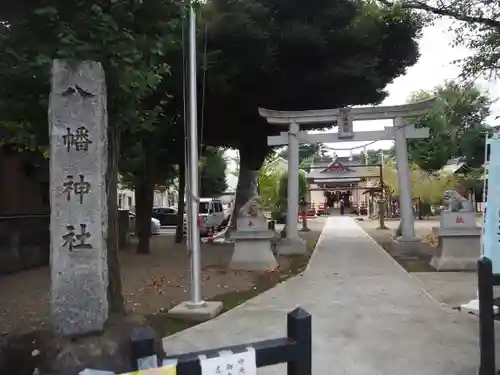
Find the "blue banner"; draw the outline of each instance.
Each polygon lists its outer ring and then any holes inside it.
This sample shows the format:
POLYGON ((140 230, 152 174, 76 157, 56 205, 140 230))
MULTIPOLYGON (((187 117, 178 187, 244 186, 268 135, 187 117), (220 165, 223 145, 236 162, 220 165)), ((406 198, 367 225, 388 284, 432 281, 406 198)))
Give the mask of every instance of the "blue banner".
POLYGON ((494 274, 500 274, 500 134, 496 134, 487 142, 490 146, 490 156, 487 165, 487 189, 483 227, 483 255, 491 260, 494 274))

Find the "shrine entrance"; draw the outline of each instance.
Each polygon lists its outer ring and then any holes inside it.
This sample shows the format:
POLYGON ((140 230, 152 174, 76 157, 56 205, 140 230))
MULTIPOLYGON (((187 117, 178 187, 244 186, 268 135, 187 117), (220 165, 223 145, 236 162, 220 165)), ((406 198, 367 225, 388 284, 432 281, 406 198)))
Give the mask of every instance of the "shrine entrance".
POLYGON ((330 158, 325 158, 314 163, 307 177, 309 194, 308 199, 311 208, 321 212, 330 213, 334 212, 340 208, 340 203, 343 198, 345 208, 348 213, 365 215, 368 213, 369 199, 365 192, 377 186, 381 186, 382 182, 382 165, 378 164, 370 165, 365 164, 363 158, 358 156, 348 157, 350 158, 334 156, 330 158))
POLYGON ((374 142, 384 140, 395 140, 395 147, 397 162, 397 173, 401 196, 402 230, 402 241, 412 242, 419 240, 415 237, 414 222, 412 212, 410 170, 408 163, 406 139, 421 139, 429 137, 429 130, 425 128, 415 128, 411 123, 407 123, 404 119, 425 115, 437 99, 433 98, 425 101, 396 106, 350 107, 331 109, 296 111, 282 111, 259 108, 259 113, 268 123, 288 127, 288 131, 275 136, 268 136, 268 146, 281 146, 288 145, 288 177, 286 240, 281 242, 279 252, 295 253, 302 254, 307 252, 306 243, 299 237, 297 225, 299 193, 299 143, 368 142, 374 142), (353 121, 378 120, 391 119, 394 125, 379 131, 368 131, 354 132, 353 121), (337 132, 314 134, 300 131, 300 126, 312 127, 316 124, 324 124, 337 125, 337 132))
POLYGON ((351 190, 328 190, 323 192, 326 199, 326 205, 330 208, 340 208, 340 201, 343 199, 346 208, 350 208, 352 205, 352 199, 353 195, 351 190))

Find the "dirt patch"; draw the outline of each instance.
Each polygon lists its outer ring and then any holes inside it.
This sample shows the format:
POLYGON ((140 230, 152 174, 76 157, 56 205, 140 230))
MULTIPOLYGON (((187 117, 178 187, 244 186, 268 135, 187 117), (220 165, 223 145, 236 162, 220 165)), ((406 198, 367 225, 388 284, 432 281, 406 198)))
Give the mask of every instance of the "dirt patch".
MULTIPOLYGON (((300 232, 301 237, 305 239, 309 251, 307 255, 284 256, 276 256, 280 267, 272 272, 258 273, 255 277, 251 286, 244 289, 228 290, 209 299, 223 302, 223 308, 222 313, 226 312, 250 299, 271 288, 277 284, 303 272, 307 266, 311 255, 315 247, 325 223, 325 219, 317 219, 309 223, 310 232, 300 232)), ((151 326, 153 327, 160 337, 164 337, 198 324, 194 322, 189 322, 171 318, 167 314, 167 309, 163 309, 152 314, 146 316, 151 326)), ((232 272, 225 265, 218 268, 220 272, 232 272)))
POLYGON ((393 239, 393 231, 388 229, 384 230, 377 229, 378 224, 374 221, 362 221, 357 224, 369 235, 390 255, 403 267, 409 272, 435 272, 435 269, 430 266, 430 261, 436 250, 437 245, 437 241, 433 236, 431 231, 418 233, 417 235, 422 238, 422 242, 416 244, 410 248, 403 246, 393 239))
MULTIPOLYGON (((180 302, 189 298, 189 257, 184 244, 175 244, 173 236, 161 235, 152 238, 150 255, 137 255, 133 244, 120 252, 120 262, 127 313, 146 317, 160 335, 164 336, 186 328, 191 324, 171 319, 166 316, 166 311, 180 302)), ((202 289, 204 298, 223 301, 225 310, 232 308, 304 269, 309 259, 309 255, 297 257, 278 257, 279 270, 264 273, 258 272, 232 271, 227 268, 233 249, 233 244, 213 245, 203 244, 201 249, 202 253, 202 289)), ((50 329, 50 276, 48 267, 44 267, 7 276, 0 278, 0 334, 17 332, 17 334, 50 329)), ((312 250, 322 230, 325 219, 316 219, 309 222, 311 232, 300 233, 308 244, 308 248, 312 250)))

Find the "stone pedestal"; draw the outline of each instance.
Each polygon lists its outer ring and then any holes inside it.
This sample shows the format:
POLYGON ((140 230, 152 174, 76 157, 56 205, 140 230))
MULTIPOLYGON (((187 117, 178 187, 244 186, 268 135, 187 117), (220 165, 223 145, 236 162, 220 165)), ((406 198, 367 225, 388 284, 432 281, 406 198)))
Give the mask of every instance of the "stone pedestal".
POLYGON ((238 230, 231 234, 231 238, 235 243, 233 256, 230 263, 230 268, 237 270, 271 270, 277 268, 278 264, 272 252, 271 241, 275 237, 275 232, 267 229, 267 220, 263 217, 242 217, 237 219, 238 225, 238 230))
POLYGON ((443 211, 440 220, 440 227, 434 227, 433 232, 439 239, 439 244, 436 254, 431 260, 430 265, 438 271, 465 270, 475 271, 477 267, 477 261, 480 256, 480 242, 481 228, 476 226, 476 220, 474 212, 455 212, 443 211))
POLYGON ((278 254, 283 255, 303 255, 307 254, 307 244, 302 238, 298 237, 296 238, 284 238, 277 244, 277 248, 278 254))

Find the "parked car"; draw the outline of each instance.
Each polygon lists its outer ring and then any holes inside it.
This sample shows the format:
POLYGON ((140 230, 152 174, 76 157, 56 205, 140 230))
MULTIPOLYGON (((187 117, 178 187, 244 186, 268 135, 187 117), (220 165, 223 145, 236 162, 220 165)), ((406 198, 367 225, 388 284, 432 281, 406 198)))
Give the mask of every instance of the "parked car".
MULTIPOLYGON (((207 236, 209 227, 220 228, 225 220, 225 216, 223 207, 222 203, 219 199, 211 198, 200 198, 199 209, 198 223, 200 230, 200 236, 207 236)), ((188 216, 184 215, 184 233, 187 233, 187 217, 188 216)))
MULTIPOLYGON (((160 221, 155 218, 151 218, 151 234, 156 235, 160 234, 160 221)), ((135 213, 131 212, 129 212, 129 229, 131 233, 135 234, 135 230, 136 224, 135 226, 136 221, 136 217, 135 213)))
POLYGON ((173 226, 177 225, 177 209, 169 207, 158 207, 153 209, 152 217, 160 221, 160 225, 165 226, 173 226))

